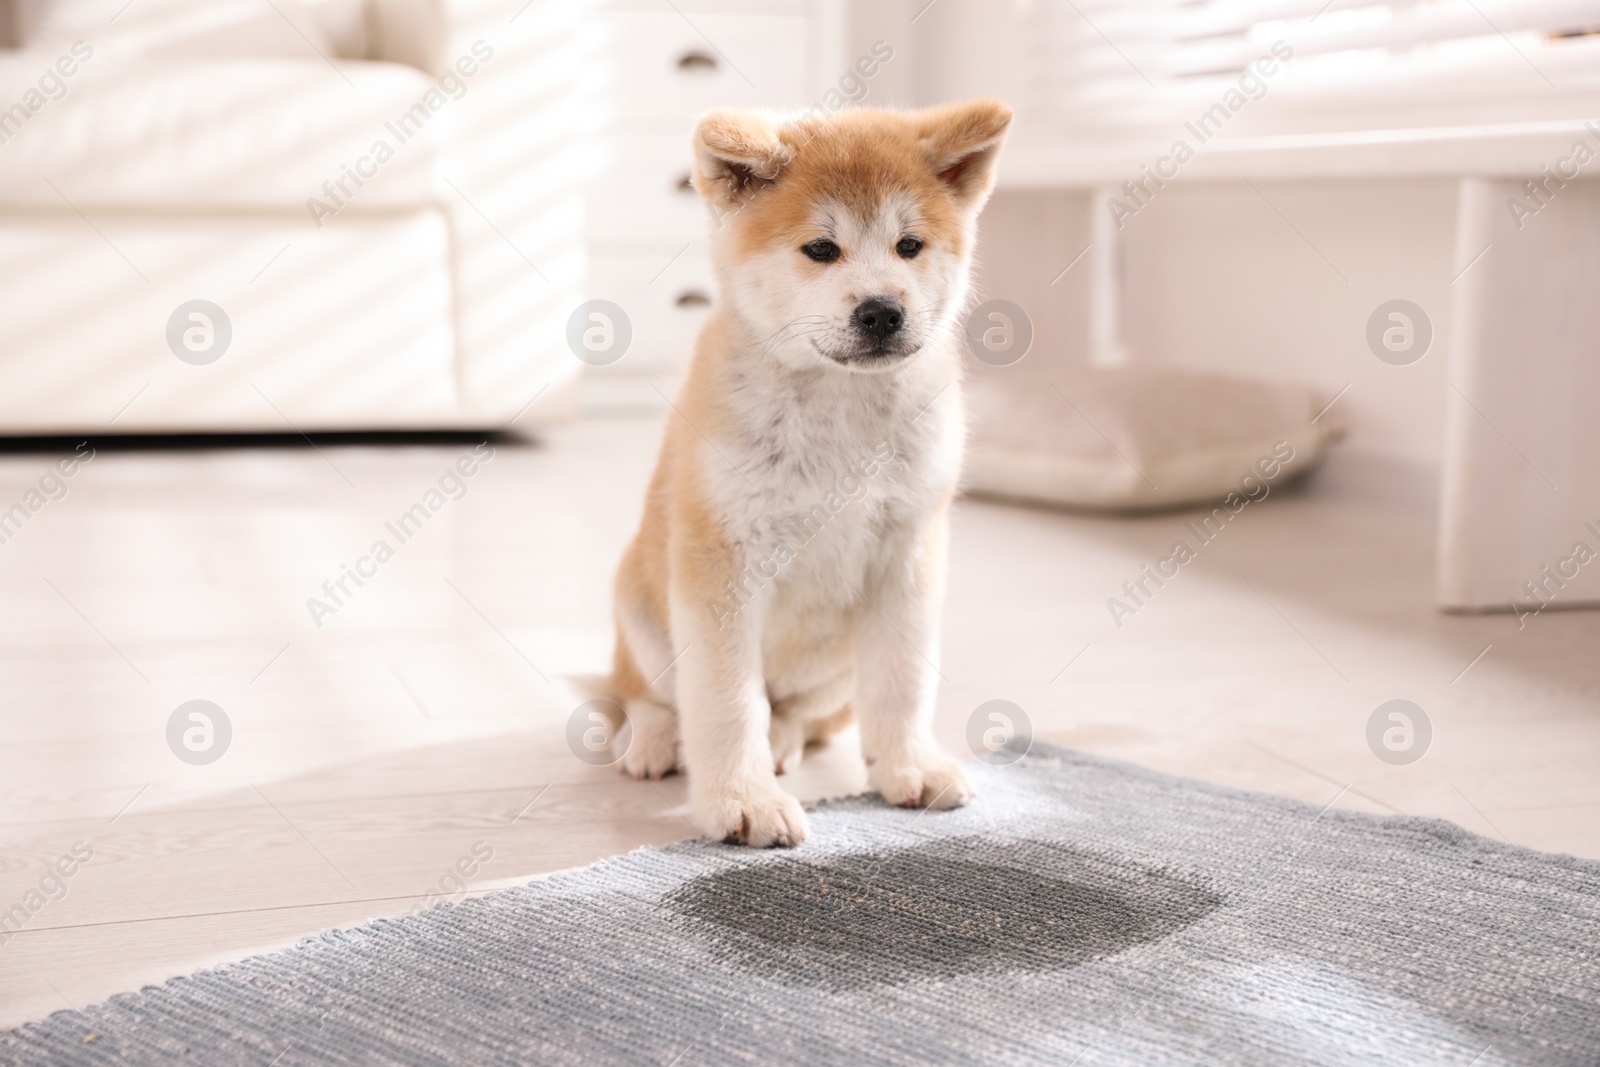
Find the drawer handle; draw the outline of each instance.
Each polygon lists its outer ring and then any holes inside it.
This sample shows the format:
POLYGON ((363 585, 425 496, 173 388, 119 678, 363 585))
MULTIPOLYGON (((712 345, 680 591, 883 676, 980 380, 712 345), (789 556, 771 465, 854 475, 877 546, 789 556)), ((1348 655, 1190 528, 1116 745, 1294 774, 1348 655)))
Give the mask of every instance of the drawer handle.
POLYGON ((696 193, 690 173, 683 173, 676 183, 676 190, 681 193, 690 194, 696 193))
POLYGON ((687 290, 679 295, 675 302, 677 307, 681 309, 688 309, 706 307, 711 304, 711 298, 706 294, 698 290, 687 290))
POLYGON ((703 51, 692 50, 683 54, 677 62, 677 66, 680 71, 693 72, 704 72, 715 71, 718 65, 716 59, 703 51))

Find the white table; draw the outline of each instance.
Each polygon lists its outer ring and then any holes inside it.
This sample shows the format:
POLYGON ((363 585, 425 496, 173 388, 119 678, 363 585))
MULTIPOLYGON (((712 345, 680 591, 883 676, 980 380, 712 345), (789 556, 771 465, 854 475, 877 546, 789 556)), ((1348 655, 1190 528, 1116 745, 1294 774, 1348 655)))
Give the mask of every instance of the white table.
MULTIPOLYGON (((1215 138, 1181 166, 1176 182, 1451 177, 1460 182, 1450 329, 1448 420, 1444 456, 1437 581, 1438 603, 1447 610, 1507 610, 1509 601, 1565 607, 1600 602, 1600 559, 1580 565, 1573 552, 1579 541, 1600 554, 1600 180, 1600 121, 1563 120, 1526 123, 1215 138), (1543 179, 1559 166, 1578 176, 1557 185, 1534 219, 1515 217, 1506 202, 1514 197, 1533 204, 1523 183, 1543 179), (1596 155, 1579 169, 1572 149, 1580 142, 1596 155)), ((1116 364, 1129 359, 1120 320, 1120 235, 1105 202, 1171 148, 1171 139, 1110 144, 1009 147, 1000 183, 1007 189, 1065 188, 1090 191, 1090 352, 1095 363, 1116 364)))

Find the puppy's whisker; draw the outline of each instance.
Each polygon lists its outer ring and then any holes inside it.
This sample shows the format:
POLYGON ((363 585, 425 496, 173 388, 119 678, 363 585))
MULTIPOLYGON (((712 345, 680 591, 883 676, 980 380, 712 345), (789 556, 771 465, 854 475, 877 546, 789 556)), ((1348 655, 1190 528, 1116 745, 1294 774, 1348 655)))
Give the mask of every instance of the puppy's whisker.
POLYGON ((810 316, 801 316, 794 319, 780 327, 768 338, 762 342, 764 344, 779 336, 796 325, 813 321, 820 324, 826 321, 825 316, 815 315, 810 316))

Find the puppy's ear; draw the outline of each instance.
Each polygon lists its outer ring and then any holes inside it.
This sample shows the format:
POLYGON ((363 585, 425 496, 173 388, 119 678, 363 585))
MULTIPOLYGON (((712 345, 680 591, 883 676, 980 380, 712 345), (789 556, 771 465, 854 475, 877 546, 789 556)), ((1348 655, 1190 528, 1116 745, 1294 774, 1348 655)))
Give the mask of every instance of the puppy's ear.
POLYGON ((964 207, 977 207, 985 201, 994 183, 995 163, 1012 118, 1012 111, 1006 104, 989 98, 979 98, 968 102, 923 110, 913 114, 917 135, 935 173, 951 192, 956 201, 964 207))
POLYGON ((741 204, 761 189, 773 183, 793 156, 793 149, 780 140, 776 122, 769 116, 759 112, 730 109, 720 109, 706 114, 697 123, 693 137, 695 160, 694 186, 702 197, 714 206, 725 208, 741 204))

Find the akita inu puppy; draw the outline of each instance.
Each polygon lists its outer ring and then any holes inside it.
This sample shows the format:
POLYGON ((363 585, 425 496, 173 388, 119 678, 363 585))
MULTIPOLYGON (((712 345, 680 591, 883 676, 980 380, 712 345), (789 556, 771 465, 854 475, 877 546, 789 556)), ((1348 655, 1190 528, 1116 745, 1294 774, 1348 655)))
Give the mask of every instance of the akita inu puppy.
POLYGON ((621 561, 615 587, 617 636, 611 687, 633 729, 622 768, 640 778, 687 770, 693 821, 707 836, 757 846, 798 845, 809 833, 804 811, 774 777, 799 761, 806 743, 821 741, 857 717, 871 785, 893 804, 950 808, 974 796, 964 771, 932 738, 948 518, 965 442, 960 362, 977 216, 993 185, 996 159, 1012 113, 1004 104, 984 99, 914 112, 851 110, 817 120, 722 109, 702 117, 694 133, 694 186, 709 207, 720 297, 698 340, 689 374, 670 418, 639 531, 621 561))

